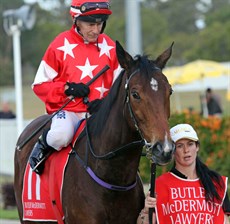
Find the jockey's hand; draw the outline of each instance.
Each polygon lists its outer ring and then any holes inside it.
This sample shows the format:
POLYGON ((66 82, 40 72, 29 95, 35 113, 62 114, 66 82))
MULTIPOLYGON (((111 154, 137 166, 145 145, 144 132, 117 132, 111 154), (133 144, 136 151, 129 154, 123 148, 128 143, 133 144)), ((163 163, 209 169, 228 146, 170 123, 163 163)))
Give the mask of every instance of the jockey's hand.
POLYGON ((90 102, 86 105, 88 105, 88 108, 87 108, 90 114, 96 113, 99 109, 103 100, 104 99, 98 99, 94 100, 90 102))
POLYGON ((84 97, 88 96, 88 95, 90 91, 90 90, 88 86, 82 83, 76 83, 72 82, 72 83, 67 82, 66 84, 67 88, 65 91, 65 94, 68 96, 80 97, 84 97))

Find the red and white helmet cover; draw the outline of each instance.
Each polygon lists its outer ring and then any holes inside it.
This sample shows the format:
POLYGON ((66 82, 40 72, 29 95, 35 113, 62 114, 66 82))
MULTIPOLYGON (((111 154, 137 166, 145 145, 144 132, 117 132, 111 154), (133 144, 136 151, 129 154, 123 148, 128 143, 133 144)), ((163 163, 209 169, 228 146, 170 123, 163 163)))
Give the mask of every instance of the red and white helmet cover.
POLYGON ((112 14, 112 11, 110 9, 110 7, 109 0, 72 0, 70 11, 71 16, 75 18, 80 16, 84 16, 98 14, 103 14, 108 15, 112 14))

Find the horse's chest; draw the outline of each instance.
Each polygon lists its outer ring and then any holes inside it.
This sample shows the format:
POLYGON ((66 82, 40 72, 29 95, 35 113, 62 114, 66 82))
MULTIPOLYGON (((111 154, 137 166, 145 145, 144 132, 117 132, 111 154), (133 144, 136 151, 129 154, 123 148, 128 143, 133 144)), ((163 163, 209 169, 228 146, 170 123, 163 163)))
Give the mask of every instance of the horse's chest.
MULTIPOLYGON (((88 197, 83 201, 78 201, 78 208, 73 209, 69 209, 66 214, 68 214, 68 217, 66 217, 66 223, 71 224, 75 223, 76 224, 83 224, 81 223, 88 224, 136 224, 137 217, 139 213, 139 209, 137 205, 138 203, 138 199, 134 197, 132 198, 124 196, 126 195, 120 196, 107 198, 102 195, 97 195, 97 200, 95 194, 94 197, 89 193, 88 197), (74 211, 71 214, 70 211, 74 211)), ((75 204, 76 207, 76 201, 75 204)))

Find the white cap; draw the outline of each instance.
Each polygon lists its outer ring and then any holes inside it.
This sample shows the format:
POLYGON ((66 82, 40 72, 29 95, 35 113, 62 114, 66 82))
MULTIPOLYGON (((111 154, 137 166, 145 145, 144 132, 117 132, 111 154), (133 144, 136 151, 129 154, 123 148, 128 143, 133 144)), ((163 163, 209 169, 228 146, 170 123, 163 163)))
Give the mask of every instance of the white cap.
POLYGON ((181 139, 190 139, 194 141, 198 141, 199 140, 196 132, 191 125, 187 124, 179 124, 175 126, 170 129, 170 134, 173 141, 174 142, 176 142, 181 139))

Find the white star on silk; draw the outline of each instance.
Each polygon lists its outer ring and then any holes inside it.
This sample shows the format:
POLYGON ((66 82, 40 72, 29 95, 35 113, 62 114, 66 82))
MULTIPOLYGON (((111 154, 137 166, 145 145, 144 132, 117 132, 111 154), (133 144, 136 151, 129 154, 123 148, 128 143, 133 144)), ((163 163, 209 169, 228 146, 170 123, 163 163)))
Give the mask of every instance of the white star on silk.
POLYGON ((114 70, 113 75, 113 80, 112 84, 113 84, 121 72, 122 70, 121 66, 119 65, 117 69, 114 70))
POLYGON ((92 79, 93 77, 93 72, 92 74, 93 70, 99 65, 93 65, 91 66, 88 58, 87 58, 84 66, 75 66, 82 71, 81 80, 88 76, 92 79))
POLYGON ((64 60, 65 60, 67 55, 69 55, 73 58, 75 58, 73 53, 73 49, 79 44, 70 44, 68 40, 68 39, 65 38, 64 43, 64 45, 60 47, 56 48, 59 50, 63 51, 64 53, 64 60))
POLYGON ((100 87, 94 88, 100 92, 100 98, 101 98, 105 95, 103 94, 109 90, 110 89, 105 88, 104 86, 104 82, 102 82, 102 86, 100 87))
POLYGON ((110 50, 114 48, 113 46, 109 46, 107 43, 106 39, 104 37, 102 43, 98 43, 98 45, 100 49, 100 53, 99 57, 100 57, 104 54, 106 54, 110 59, 110 50))

